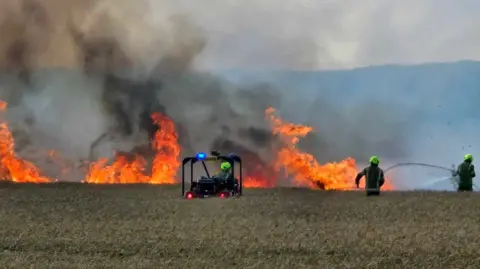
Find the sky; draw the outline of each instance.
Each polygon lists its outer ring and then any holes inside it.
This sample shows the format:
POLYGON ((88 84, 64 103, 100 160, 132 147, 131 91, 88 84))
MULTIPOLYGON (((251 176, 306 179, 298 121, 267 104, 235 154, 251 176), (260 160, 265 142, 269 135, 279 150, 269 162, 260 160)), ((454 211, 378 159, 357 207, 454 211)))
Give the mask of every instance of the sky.
POLYGON ((252 68, 287 69, 347 69, 364 66, 396 63, 401 64, 413 64, 429 62, 447 62, 467 59, 480 60, 480 17, 477 12, 480 8, 480 1, 476 0, 335 0, 160 0, 151 0, 155 5, 165 7, 167 2, 176 12, 186 14, 202 29, 206 37, 206 48, 196 61, 197 68, 204 69, 252 68))

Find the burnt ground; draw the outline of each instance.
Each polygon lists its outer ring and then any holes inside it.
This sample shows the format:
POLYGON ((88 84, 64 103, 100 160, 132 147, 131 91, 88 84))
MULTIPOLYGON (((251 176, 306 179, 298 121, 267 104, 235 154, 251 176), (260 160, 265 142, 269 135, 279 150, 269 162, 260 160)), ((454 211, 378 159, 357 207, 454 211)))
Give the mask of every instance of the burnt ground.
POLYGON ((247 190, 244 197, 237 199, 182 200, 178 186, 102 186, 67 184, 63 185, 5 185, 0 187, 0 268, 387 268, 476 268, 480 263, 480 195, 476 193, 466 194, 430 192, 391 192, 379 197, 365 197, 363 192, 327 192, 298 189, 247 190))

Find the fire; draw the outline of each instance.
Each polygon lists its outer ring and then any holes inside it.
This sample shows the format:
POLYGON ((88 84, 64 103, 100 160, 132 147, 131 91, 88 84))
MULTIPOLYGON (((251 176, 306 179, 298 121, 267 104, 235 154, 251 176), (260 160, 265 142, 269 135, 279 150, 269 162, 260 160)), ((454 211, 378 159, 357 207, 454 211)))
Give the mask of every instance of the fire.
POLYGON ((161 127, 155 134, 152 146, 157 152, 153 162, 152 176, 150 184, 172 184, 176 183, 175 177, 180 166, 179 158, 180 154, 180 147, 178 143, 178 136, 175 127, 174 122, 159 113, 154 113, 152 116, 154 123, 161 127))
POLYGON ((117 155, 112 165, 107 165, 109 160, 107 158, 103 158, 92 164, 85 180, 87 183, 106 184, 148 183, 149 177, 144 174, 145 166, 146 163, 144 159, 140 157, 136 157, 133 161, 128 160, 126 156, 117 155))
POLYGON ((246 176, 244 179, 243 187, 248 188, 266 188, 273 187, 266 184, 266 180, 265 180, 262 178, 250 176, 246 176))
POLYGON ((154 113, 151 117, 154 122, 159 128, 155 134, 152 143, 152 148, 156 151, 156 155, 153 161, 151 177, 145 173, 147 162, 143 157, 137 155, 133 156, 133 161, 123 154, 118 154, 111 165, 108 165, 109 159, 103 158, 91 164, 85 180, 86 183, 107 184, 127 184, 138 183, 161 184, 171 184, 176 183, 175 177, 180 165, 179 157, 180 155, 180 147, 177 140, 178 136, 174 124, 172 120, 159 113, 154 113))
POLYGON ((273 168, 273 166, 266 163, 257 155, 250 152, 242 152, 241 156, 243 160, 243 186, 246 188, 271 188, 277 186, 277 172, 273 168))
MULTIPOLYGON (((297 147, 298 141, 312 131, 312 127, 285 122, 275 115, 275 108, 268 108, 265 112, 267 118, 270 122, 273 134, 277 135, 282 141, 284 146, 277 152, 274 164, 276 170, 283 170, 287 176, 293 177, 295 184, 300 187, 319 188, 330 190, 348 190, 354 188, 354 179, 359 172, 356 167, 356 161, 352 158, 348 158, 338 162, 332 162, 325 164, 319 164, 313 155, 300 151, 297 147)), ((393 189, 388 180, 382 189, 393 189)), ((366 182, 362 180, 362 188, 366 182)))
MULTIPOLYGON (((39 171, 33 163, 18 158, 15 153, 15 145, 12 133, 10 131, 6 122, 2 120, 0 124, 0 175, 4 181, 5 180, 22 183, 47 183, 53 181, 47 177, 41 176, 39 171)), ((5 112, 7 107, 7 103, 3 101, 0 101, 0 111, 5 112)))
MULTIPOLYGON (((282 145, 277 149, 273 164, 265 164, 251 156, 242 156, 246 159, 252 159, 256 165, 251 166, 245 171, 244 188, 264 188, 277 186, 277 176, 281 170, 289 177, 293 178, 293 183, 300 187, 319 188, 329 190, 349 190, 355 187, 353 181, 358 172, 355 160, 351 158, 347 158, 339 162, 332 162, 320 165, 313 155, 300 151, 297 147, 299 140, 311 132, 313 127, 285 122, 275 114, 275 108, 269 108, 264 112, 271 125, 272 133, 280 139, 282 145)), ((106 158, 102 158, 90 164, 89 169, 84 182, 102 184, 120 184, 137 183, 160 184, 173 184, 177 182, 176 176, 180 166, 179 160, 181 148, 178 142, 178 135, 173 121, 161 113, 154 113, 150 116, 158 128, 151 142, 151 147, 156 152, 151 165, 152 173, 147 173, 148 162, 143 156, 121 153, 117 153, 112 163, 106 158)), ((13 136, 4 120, 0 118, 0 178, 15 182, 47 183, 57 181, 41 175, 39 169, 32 163, 17 157, 14 150, 15 146, 13 136)), ((74 168, 73 163, 67 163, 56 151, 50 151, 48 155, 53 162, 62 163, 62 173, 68 173, 74 168)), ((5 112, 7 108, 7 103, 0 100, 0 112, 5 112)), ((394 187, 387 181, 383 189, 390 190, 394 187)), ((362 180, 362 188, 366 181, 362 180)))

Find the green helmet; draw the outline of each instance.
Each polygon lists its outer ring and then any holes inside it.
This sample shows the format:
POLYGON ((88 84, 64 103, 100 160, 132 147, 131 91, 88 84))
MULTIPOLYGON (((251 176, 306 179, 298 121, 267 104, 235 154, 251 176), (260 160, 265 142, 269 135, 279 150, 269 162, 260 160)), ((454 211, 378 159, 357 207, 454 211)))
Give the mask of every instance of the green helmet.
POLYGON ((230 169, 231 168, 231 164, 228 162, 222 162, 220 168, 222 169, 220 170, 226 171, 230 169))
POLYGON ((380 162, 379 158, 376 156, 372 156, 370 159, 370 163, 378 165, 380 162))
POLYGON ((473 161, 473 157, 472 154, 467 154, 464 156, 464 160, 467 161, 473 161))

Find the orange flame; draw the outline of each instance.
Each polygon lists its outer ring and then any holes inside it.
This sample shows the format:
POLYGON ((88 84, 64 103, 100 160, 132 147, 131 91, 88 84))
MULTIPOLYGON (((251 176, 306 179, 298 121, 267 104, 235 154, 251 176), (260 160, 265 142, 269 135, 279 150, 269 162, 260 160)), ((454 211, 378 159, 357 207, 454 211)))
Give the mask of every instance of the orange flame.
POLYGON ((159 129, 155 134, 152 143, 152 148, 157 151, 156 155, 153 161, 152 175, 148 176, 145 172, 147 163, 145 159, 140 156, 134 156, 133 160, 130 160, 125 156, 118 154, 111 165, 106 164, 110 160, 103 158, 91 164, 85 180, 86 183, 107 184, 127 184, 138 183, 161 184, 171 184, 176 183, 175 176, 180 165, 179 157, 180 155, 180 147, 177 141, 178 136, 174 124, 172 120, 159 113, 154 113, 151 117, 159 129))
POLYGON ((158 112, 151 115, 154 123, 161 127, 155 134, 152 146, 157 152, 153 162, 153 169, 150 183, 155 184, 172 184, 176 183, 175 177, 180 166, 179 158, 180 154, 180 147, 178 143, 178 136, 175 127, 174 122, 158 112))
MULTIPOLYGON (((5 180, 22 183, 47 183, 53 181, 46 177, 41 176, 39 171, 33 163, 21 159, 16 156, 14 140, 6 122, 0 122, 0 166, 2 180, 5 180)), ((3 101, 0 101, 0 111, 5 112, 7 107, 7 103, 3 101)))
POLYGON ((85 182, 99 184, 115 184, 148 183, 149 177, 143 174, 146 162, 141 157, 137 157, 132 161, 127 160, 126 156, 117 155, 112 165, 107 165, 109 160, 107 158, 103 158, 91 164, 90 169, 86 177, 85 182))
MULTIPOLYGON (((270 122, 273 134, 277 135, 282 141, 284 146, 277 152, 274 165, 277 171, 283 170, 287 176, 291 176, 294 180, 294 184, 300 187, 319 188, 327 190, 349 190, 354 188, 354 179, 359 172, 356 168, 356 164, 354 158, 348 158, 338 162, 331 162, 323 165, 319 164, 313 155, 300 151, 297 147, 298 141, 312 131, 312 127, 285 122, 275 115, 276 110, 273 108, 268 108, 265 112, 267 117, 270 122)), ((392 189, 391 184, 387 181, 382 189, 392 189)), ((362 188, 365 183, 362 179, 362 188)))
POLYGON ((269 188, 274 187, 267 184, 266 185, 266 180, 262 178, 253 176, 247 176, 245 177, 244 178, 243 187, 246 188, 269 188))
MULTIPOLYGON (((271 166, 275 169, 271 170, 263 165, 250 167, 252 173, 245 176, 244 187, 249 188, 256 188, 275 187, 277 183, 277 173, 283 171, 288 176, 293 178, 294 184, 300 187, 319 188, 330 190, 349 190, 353 188, 353 181, 358 172, 354 158, 348 158, 338 162, 332 162, 320 165, 313 155, 301 151, 296 147, 299 140, 314 130, 310 126, 298 125, 284 121, 275 115, 275 108, 269 108, 264 112, 271 125, 273 134, 280 138, 282 145, 276 152, 276 158, 271 166)), ((160 113, 155 113, 151 115, 153 121, 159 128, 153 138, 151 146, 156 152, 152 165, 152 172, 150 176, 146 174, 147 161, 141 156, 128 156, 124 154, 116 154, 113 163, 109 165, 109 160, 105 158, 100 159, 90 165, 86 178, 83 182, 102 184, 119 184, 138 183, 161 184, 172 184, 176 183, 175 177, 180 166, 179 158, 181 149, 178 143, 178 135, 173 121, 160 113)), ((1 119, 0 124, 0 179, 16 182, 45 183, 54 181, 47 177, 41 176, 39 171, 33 163, 21 159, 16 156, 14 140, 6 122, 1 119)), ((49 156, 53 161, 63 163, 62 159, 55 151, 50 151, 49 156)), ((72 164, 66 164, 62 166, 62 173, 67 173, 73 168, 72 164)), ((5 112, 7 108, 7 102, 0 101, 0 112, 5 112)), ((392 190, 393 186, 387 181, 383 188, 385 190, 392 190)), ((366 182, 362 180, 362 187, 366 182)))

